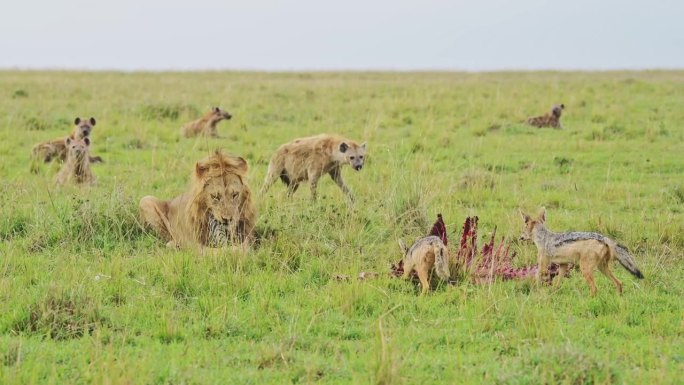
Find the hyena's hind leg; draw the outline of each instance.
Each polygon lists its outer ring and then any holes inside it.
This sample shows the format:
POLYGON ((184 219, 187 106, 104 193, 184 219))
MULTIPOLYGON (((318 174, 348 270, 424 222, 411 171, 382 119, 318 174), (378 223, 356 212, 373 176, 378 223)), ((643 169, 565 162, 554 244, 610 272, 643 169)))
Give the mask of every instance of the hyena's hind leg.
POLYGON ((299 187, 300 184, 297 182, 290 182, 288 185, 288 187, 287 196, 290 197, 296 192, 299 187))
POLYGON ((170 242, 166 246, 174 242, 169 226, 167 217, 168 205, 167 203, 152 196, 146 196, 141 199, 139 205, 140 217, 143 225, 152 229, 163 239, 170 242))
MULTIPOLYGON (((269 165, 267 173, 261 190, 260 191, 260 195, 264 195, 283 173, 282 168, 275 166, 272 161, 269 165)), ((288 184, 290 183, 285 183, 288 184)))

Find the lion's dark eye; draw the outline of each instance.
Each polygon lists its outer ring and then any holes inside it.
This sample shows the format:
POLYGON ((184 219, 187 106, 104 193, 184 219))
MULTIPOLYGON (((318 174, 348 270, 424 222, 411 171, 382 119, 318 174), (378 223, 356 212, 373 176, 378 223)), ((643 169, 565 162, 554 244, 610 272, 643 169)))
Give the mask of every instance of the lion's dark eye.
POLYGON ((234 192, 232 195, 233 200, 234 199, 237 199, 239 195, 239 194, 238 192, 234 192))

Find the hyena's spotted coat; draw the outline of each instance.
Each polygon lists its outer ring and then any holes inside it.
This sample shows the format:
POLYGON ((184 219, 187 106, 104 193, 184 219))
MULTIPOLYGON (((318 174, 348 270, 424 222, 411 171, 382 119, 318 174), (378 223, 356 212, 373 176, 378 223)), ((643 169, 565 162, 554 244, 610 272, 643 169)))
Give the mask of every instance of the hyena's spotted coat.
POLYGON ((558 128, 562 128, 560 121, 561 116, 563 111, 565 107, 563 104, 553 106, 551 112, 541 116, 534 117, 528 118, 527 123, 535 127, 542 128, 547 127, 558 128))

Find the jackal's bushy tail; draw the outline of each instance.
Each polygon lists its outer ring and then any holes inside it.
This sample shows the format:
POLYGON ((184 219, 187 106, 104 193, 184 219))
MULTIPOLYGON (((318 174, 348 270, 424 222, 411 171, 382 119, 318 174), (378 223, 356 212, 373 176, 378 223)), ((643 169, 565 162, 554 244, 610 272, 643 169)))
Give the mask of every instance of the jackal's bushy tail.
POLYGON ((447 282, 450 278, 450 273, 449 264, 448 251, 446 247, 442 245, 434 246, 435 262, 435 271, 438 276, 447 282))
POLYGON ((633 257, 625 246, 617 244, 616 247, 616 256, 620 264, 627 270, 636 277, 642 280, 644 277, 641 271, 639 270, 633 257))

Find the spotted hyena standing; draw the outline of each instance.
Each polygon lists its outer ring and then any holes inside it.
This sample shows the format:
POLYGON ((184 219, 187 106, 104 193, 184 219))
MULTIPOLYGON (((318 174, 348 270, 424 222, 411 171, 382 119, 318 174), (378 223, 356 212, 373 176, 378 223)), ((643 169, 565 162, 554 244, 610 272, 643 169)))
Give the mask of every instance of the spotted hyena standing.
POLYGON ((358 171, 362 169, 364 165, 366 152, 366 143, 359 144, 354 141, 333 135, 322 134, 317 136, 300 138, 283 145, 276 151, 270 162, 264 185, 262 189, 262 194, 266 192, 273 183, 279 178, 288 186, 288 196, 292 195, 298 188, 301 182, 309 181, 312 199, 316 199, 318 182, 320 178, 328 174, 349 199, 353 200, 353 195, 342 179, 341 168, 345 165, 350 165, 354 170, 358 171))

